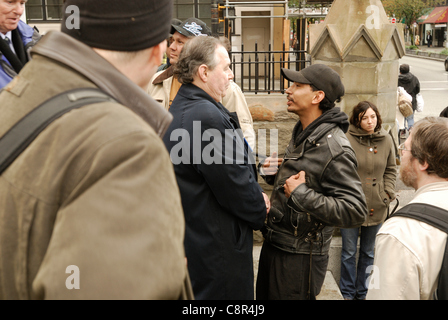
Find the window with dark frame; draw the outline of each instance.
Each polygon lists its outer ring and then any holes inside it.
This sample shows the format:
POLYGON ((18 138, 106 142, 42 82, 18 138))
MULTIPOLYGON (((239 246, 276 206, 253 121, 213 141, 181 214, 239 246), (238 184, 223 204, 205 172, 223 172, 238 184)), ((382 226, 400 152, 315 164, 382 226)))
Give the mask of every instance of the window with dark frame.
POLYGON ((26 18, 28 22, 60 22, 62 19, 62 13, 64 0, 28 0, 26 3, 26 18))
POLYGON ((188 18, 193 17, 200 19, 210 27, 211 27, 211 0, 174 0, 173 18, 176 18, 180 20, 184 20, 188 18))
MULTIPOLYGON (((63 6, 64 0, 28 0, 26 4, 26 19, 30 22, 59 22, 62 20, 63 12, 63 6)), ((184 20, 191 17, 195 17, 202 20, 210 27, 211 25, 211 0, 174 0, 173 18, 184 20)))

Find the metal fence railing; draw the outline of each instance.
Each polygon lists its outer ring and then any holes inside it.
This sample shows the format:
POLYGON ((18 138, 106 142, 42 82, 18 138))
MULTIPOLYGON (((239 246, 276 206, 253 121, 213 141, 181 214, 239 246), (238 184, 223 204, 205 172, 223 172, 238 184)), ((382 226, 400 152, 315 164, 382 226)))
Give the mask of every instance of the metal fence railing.
POLYGON ((306 60, 306 51, 300 50, 285 50, 285 43, 282 51, 272 51, 270 43, 268 51, 259 51, 257 43, 255 43, 255 51, 244 51, 244 45, 241 46, 241 51, 231 51, 231 57, 232 69, 235 77, 234 80, 241 88, 244 93, 284 93, 286 80, 281 75, 281 68, 293 69, 298 71, 306 67, 310 64, 310 60, 306 60))

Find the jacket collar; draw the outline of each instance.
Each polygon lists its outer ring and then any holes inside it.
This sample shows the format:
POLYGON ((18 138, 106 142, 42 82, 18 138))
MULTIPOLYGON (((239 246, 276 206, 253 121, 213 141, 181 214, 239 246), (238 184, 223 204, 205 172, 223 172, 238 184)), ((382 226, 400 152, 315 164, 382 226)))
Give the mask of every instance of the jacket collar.
POLYGON ((154 85, 160 84, 167 79, 173 76, 174 72, 173 73, 174 69, 173 65, 172 65, 162 72, 154 79, 153 84, 154 85))
POLYGON ((295 148, 299 147, 306 139, 311 143, 319 139, 335 126, 339 126, 345 134, 349 126, 348 118, 346 114, 342 112, 339 107, 334 107, 324 113, 316 119, 304 130, 300 121, 297 123, 293 130, 292 136, 292 140, 295 148))
POLYGON ((209 94, 202 89, 195 85, 191 83, 192 84, 183 84, 179 90, 178 95, 182 95, 185 99, 194 100, 206 100, 213 104, 223 113, 229 116, 230 116, 230 112, 220 103, 215 101, 209 94))
POLYGON ((380 130, 374 132, 373 134, 367 133, 362 129, 357 127, 352 124, 351 123, 349 129, 348 133, 355 138, 362 144, 366 144, 370 142, 373 143, 381 141, 389 134, 382 126, 380 130))
POLYGON ((42 38, 37 45, 33 47, 31 54, 38 54, 59 62, 72 68, 87 78, 102 90, 113 97, 122 104, 130 109, 138 115, 154 129, 157 134, 162 138, 172 120, 171 114, 139 87, 88 46, 61 32, 52 31, 42 38))

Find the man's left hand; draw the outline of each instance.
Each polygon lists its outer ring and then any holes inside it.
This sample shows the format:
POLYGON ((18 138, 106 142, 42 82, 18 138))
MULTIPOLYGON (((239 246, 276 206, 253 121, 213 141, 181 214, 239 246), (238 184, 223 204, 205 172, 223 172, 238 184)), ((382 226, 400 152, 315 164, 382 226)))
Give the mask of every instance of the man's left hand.
POLYGON ((284 191, 287 198, 289 198, 292 192, 300 185, 305 182, 306 175, 304 171, 300 171, 298 174, 294 175, 287 179, 284 185, 284 191))

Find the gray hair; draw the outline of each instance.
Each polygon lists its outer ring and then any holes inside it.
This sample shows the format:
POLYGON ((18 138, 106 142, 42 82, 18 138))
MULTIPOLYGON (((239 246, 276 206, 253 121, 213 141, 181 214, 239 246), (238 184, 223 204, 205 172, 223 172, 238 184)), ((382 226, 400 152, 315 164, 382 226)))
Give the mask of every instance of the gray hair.
POLYGON ((200 66, 204 64, 210 69, 213 70, 219 63, 215 52, 218 45, 223 45, 219 39, 209 36, 199 36, 188 41, 184 46, 177 62, 174 67, 174 74, 182 84, 188 84, 193 82, 194 78, 197 73, 200 66))

